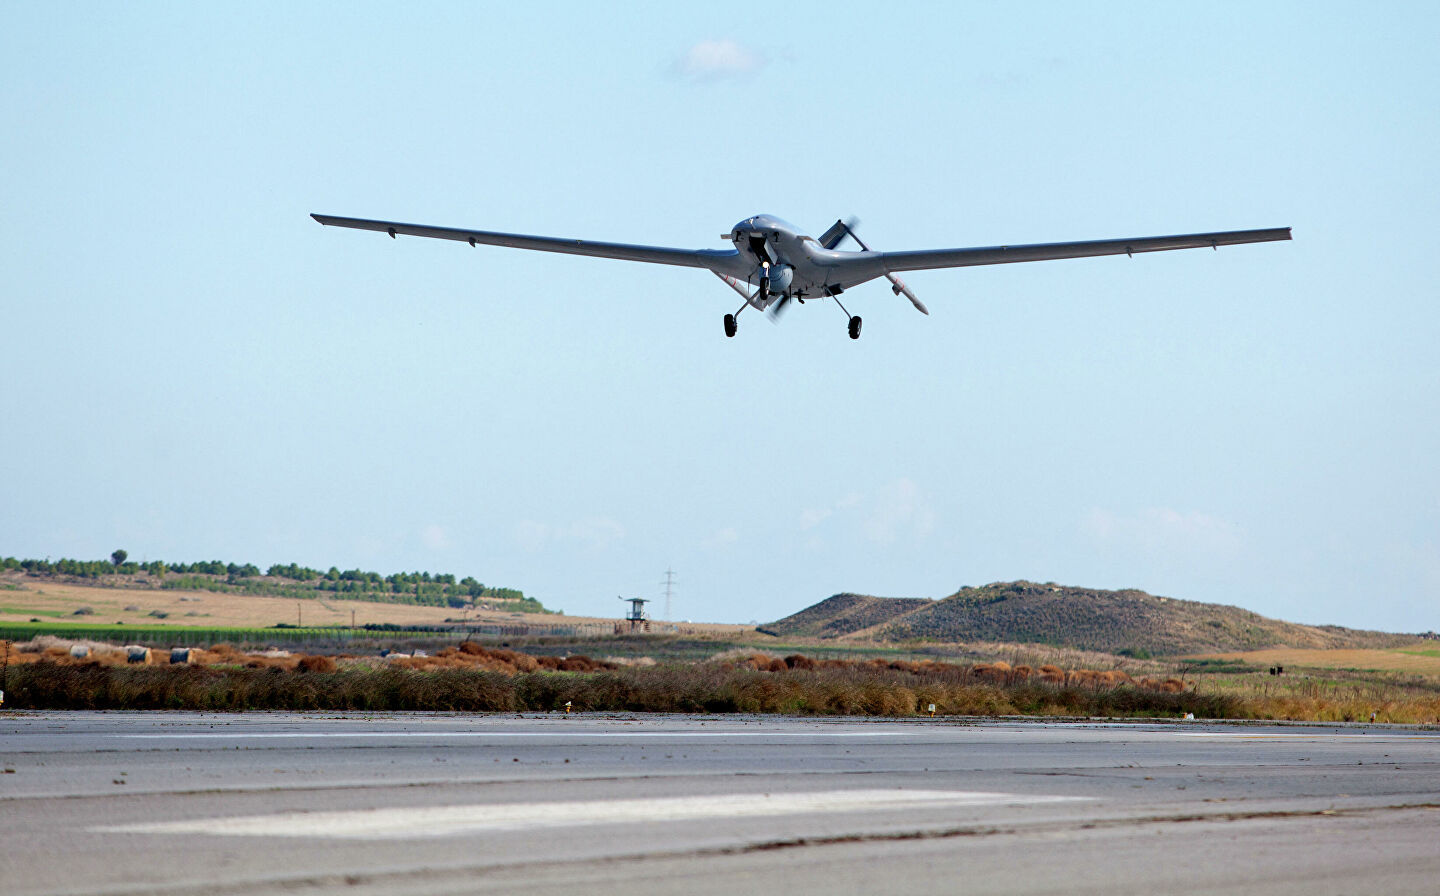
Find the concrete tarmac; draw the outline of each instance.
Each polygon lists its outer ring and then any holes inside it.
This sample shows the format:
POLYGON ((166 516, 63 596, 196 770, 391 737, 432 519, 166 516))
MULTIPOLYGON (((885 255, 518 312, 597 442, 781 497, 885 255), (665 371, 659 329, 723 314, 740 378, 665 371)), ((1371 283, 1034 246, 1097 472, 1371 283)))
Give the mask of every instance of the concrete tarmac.
POLYGON ((1164 893, 1440 893, 1440 732, 1395 727, 930 720, 782 719, 767 717, 565 716, 23 712, 0 715, 0 894, 457 893, 1164 893))

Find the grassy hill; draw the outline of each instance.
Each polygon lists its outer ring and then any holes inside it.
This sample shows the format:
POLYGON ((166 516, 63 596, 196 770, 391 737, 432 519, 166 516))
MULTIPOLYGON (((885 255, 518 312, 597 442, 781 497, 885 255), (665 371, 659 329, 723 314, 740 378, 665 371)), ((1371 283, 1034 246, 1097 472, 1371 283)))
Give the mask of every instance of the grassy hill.
POLYGON ((76 585, 94 588, 149 590, 155 589, 297 599, 346 600, 450 608, 483 608, 535 613, 549 612, 539 601, 517 589, 484 585, 471 577, 456 580, 456 575, 424 572, 381 574, 357 569, 322 571, 294 564, 273 564, 263 572, 256 565, 209 561, 178 563, 129 561, 125 551, 116 551, 111 560, 47 560, 0 557, 0 587, 43 584, 76 585))
POLYGON ((1384 648, 1415 643, 1414 636, 1353 630, 1335 626, 1311 626, 1270 619, 1240 608, 1156 596, 1137 590, 1107 591, 1019 581, 964 588, 944 599, 883 598, 849 594, 837 595, 765 627, 766 631, 789 637, 869 639, 881 641, 996 641, 1043 644, 1134 655, 1171 655, 1250 650, 1280 646, 1299 648, 1384 648))
POLYGON ((204 560, 196 563, 134 562, 120 549, 108 560, 39 560, 0 556, 0 590, 49 586, 77 586, 134 591, 204 592, 276 598, 329 601, 351 601, 458 609, 478 609, 545 614, 550 610, 517 589, 484 585, 469 576, 459 580, 449 573, 397 572, 386 576, 364 570, 330 568, 325 572, 292 563, 273 563, 264 572, 252 563, 226 563, 221 560, 204 560))
POLYGON ((935 603, 929 598, 886 598, 844 593, 836 595, 769 626, 764 627, 762 631, 780 636, 796 635, 804 637, 833 638, 853 634, 858 631, 883 624, 912 611, 935 603))

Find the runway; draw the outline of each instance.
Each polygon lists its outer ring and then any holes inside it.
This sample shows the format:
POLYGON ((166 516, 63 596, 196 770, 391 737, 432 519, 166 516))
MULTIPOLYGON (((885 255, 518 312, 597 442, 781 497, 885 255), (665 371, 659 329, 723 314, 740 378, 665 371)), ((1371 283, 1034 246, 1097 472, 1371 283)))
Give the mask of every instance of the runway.
POLYGON ((0 891, 7 894, 140 893, 834 893, 1434 893, 1440 867, 1440 733, 1381 726, 1309 726, 689 717, 25 712, 0 715, 0 891))

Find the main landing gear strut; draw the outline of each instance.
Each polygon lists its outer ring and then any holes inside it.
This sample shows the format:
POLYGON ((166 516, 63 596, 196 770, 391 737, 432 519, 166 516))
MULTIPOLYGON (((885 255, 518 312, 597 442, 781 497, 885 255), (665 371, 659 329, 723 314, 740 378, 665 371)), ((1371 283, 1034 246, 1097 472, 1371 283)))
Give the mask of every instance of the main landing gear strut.
POLYGON ((848 335, 853 340, 858 340, 861 331, 862 319, 858 316, 851 316, 837 297, 832 295, 837 307, 845 313, 848 319, 848 335))
MULTIPOLYGON (((848 335, 853 340, 858 340, 861 332, 862 320, 859 316, 851 316, 836 297, 832 296, 840 310, 845 313, 848 319, 848 335)), ((724 317, 724 331, 727 338, 732 338, 736 335, 738 328, 738 315, 748 306, 748 302, 734 313, 727 313, 724 317)))

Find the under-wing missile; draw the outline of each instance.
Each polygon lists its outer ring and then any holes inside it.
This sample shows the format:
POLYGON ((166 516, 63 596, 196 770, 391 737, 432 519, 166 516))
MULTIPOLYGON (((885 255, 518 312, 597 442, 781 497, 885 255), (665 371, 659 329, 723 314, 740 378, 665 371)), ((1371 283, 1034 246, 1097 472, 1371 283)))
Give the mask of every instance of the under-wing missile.
MULTIPOLYGON (((868 246, 855 234, 853 228, 859 221, 853 217, 847 221, 839 220, 826 232, 825 237, 828 242, 825 248, 832 248, 840 242, 846 236, 850 237, 864 251, 870 251, 868 246)), ((928 316, 929 312, 927 308, 900 278, 890 273, 885 273, 885 277, 892 283, 892 292, 898 295, 903 295, 922 313, 928 316)))
POLYGON ((885 275, 892 285, 892 292, 898 295, 904 295, 914 306, 918 310, 922 313, 928 315, 928 309, 899 277, 888 273, 885 275))

